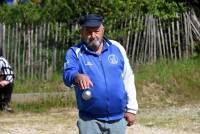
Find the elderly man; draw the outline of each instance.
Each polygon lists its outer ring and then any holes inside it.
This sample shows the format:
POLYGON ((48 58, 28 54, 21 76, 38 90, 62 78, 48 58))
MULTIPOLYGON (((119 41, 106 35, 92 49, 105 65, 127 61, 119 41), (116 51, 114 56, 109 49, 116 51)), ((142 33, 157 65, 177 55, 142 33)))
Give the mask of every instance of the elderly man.
POLYGON ((73 46, 67 51, 64 64, 64 71, 63 75, 64 83, 68 86, 74 85, 76 96, 77 104, 79 112, 79 118, 77 123, 79 130, 79 134, 125 134, 126 126, 132 126, 135 122, 135 116, 137 112, 138 108, 136 97, 136 91, 134 81, 134 76, 128 59, 125 51, 123 47, 117 42, 104 37, 104 33, 103 18, 95 14, 89 14, 80 18, 80 24, 81 42, 78 44, 73 46), (88 91, 85 98, 85 91, 88 91))

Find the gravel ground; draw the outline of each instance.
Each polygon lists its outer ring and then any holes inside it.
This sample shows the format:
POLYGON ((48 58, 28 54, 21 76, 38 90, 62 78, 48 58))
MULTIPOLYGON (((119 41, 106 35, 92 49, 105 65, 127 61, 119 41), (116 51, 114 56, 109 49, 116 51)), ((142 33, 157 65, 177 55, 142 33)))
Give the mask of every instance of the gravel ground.
MULTIPOLYGON (((138 116, 138 122, 133 126, 127 128, 127 134, 200 134, 200 104, 197 105, 189 105, 181 107, 174 107, 154 109, 144 109, 139 112, 138 116)), ((0 134, 78 134, 76 126, 77 113, 75 109, 68 110, 68 109, 54 109, 46 113, 15 113, 11 114, 7 113, 0 113, 0 134)))

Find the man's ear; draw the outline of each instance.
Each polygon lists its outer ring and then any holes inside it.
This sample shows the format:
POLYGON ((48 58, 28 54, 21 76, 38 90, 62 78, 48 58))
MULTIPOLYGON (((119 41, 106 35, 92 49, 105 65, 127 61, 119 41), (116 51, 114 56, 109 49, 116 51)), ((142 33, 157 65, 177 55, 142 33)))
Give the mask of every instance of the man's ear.
POLYGON ((83 28, 81 26, 80 30, 80 34, 83 34, 83 28))
POLYGON ((103 34, 105 32, 105 28, 102 24, 102 28, 103 34))

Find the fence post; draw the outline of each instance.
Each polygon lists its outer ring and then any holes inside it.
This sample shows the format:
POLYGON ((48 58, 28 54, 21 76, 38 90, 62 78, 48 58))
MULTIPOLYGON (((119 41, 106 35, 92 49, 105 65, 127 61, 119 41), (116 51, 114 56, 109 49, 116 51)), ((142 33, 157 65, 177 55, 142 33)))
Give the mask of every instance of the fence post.
POLYGON ((0 24, 0 56, 4 55, 3 54, 3 50, 2 52, 3 46, 3 26, 4 25, 0 24))

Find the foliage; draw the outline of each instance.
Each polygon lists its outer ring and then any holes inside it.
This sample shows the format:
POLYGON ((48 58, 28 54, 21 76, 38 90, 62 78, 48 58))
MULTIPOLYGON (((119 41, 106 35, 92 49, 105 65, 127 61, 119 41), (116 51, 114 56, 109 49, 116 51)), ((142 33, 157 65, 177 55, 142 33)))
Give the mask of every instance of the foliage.
POLYGON ((142 6, 141 6, 144 12, 145 10, 146 12, 147 13, 152 14, 157 17, 161 17, 160 18, 165 20, 177 18, 177 13, 180 13, 185 11, 186 10, 186 6, 185 3, 180 2, 176 2, 176 0, 143 0, 142 6))
POLYGON ((105 22, 109 24, 113 22, 113 20, 121 21, 128 17, 137 15, 143 13, 143 14, 150 13, 156 16, 161 17, 166 19, 175 17, 176 12, 182 12, 184 8, 184 4, 180 2, 176 2, 175 0, 166 1, 168 0, 140 0, 142 1, 134 0, 104 0, 69 0, 71 1, 65 0, 61 0, 57 1, 53 0, 42 0, 38 1, 32 0, 27 1, 29 2, 23 3, 19 3, 16 5, 8 5, 2 4, 0 10, 0 22, 9 23, 14 23, 19 22, 27 24, 31 23, 52 22, 63 22, 72 23, 77 22, 77 18, 81 15, 88 13, 95 13, 103 15, 106 19, 105 22))
POLYGON ((198 101, 200 100, 199 96, 200 94, 199 90, 200 88, 200 57, 194 57, 194 58, 177 61, 163 60, 160 61, 154 64, 140 65, 136 68, 135 69, 136 84, 137 86, 139 97, 139 102, 143 103, 143 107, 146 103, 146 105, 157 105, 154 103, 159 103, 160 105, 160 102, 170 104, 185 104, 189 102, 193 102, 198 101))
MULTIPOLYGON (((123 36, 125 36, 130 29, 134 29, 137 30, 141 29, 140 23, 138 23, 136 18, 141 15, 152 14, 163 19, 171 19, 176 18, 176 14, 184 11, 185 5, 181 2, 177 2, 174 0, 139 0, 104 0, 61 0, 57 1, 53 0, 29 0, 25 3, 20 3, 20 2, 16 5, 11 5, 13 6, 2 4, 0 10, 0 23, 5 23, 10 24, 21 23, 27 25, 34 24, 38 24, 46 22, 50 22, 54 24, 57 22, 62 22, 66 23, 66 29, 70 29, 71 26, 76 25, 80 16, 89 13, 94 13, 102 15, 105 19, 104 24, 106 27, 106 32, 108 36, 114 39, 123 36), (124 27, 122 31, 120 27, 124 27), (130 24, 130 20, 132 20, 130 24)), ((69 38, 73 40, 78 40, 79 36, 77 31, 70 33, 69 38)))
POLYGON ((38 23, 41 19, 42 18, 41 13, 40 15, 41 10, 36 4, 29 2, 27 4, 23 5, 24 4, 14 5, 7 5, 3 4, 0 9, 0 22, 10 24, 21 23, 25 24, 38 23))

